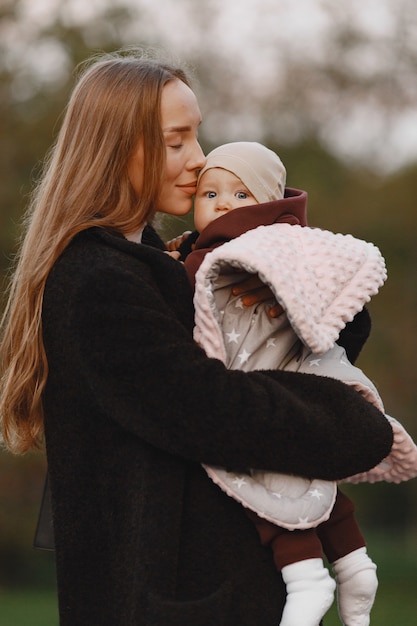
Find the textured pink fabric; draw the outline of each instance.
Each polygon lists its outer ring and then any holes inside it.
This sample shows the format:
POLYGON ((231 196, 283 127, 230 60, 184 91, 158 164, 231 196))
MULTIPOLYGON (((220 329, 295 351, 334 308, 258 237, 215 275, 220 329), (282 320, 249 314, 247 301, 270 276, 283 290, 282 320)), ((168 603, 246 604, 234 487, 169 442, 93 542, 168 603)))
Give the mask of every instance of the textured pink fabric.
POLYGON ((260 226, 227 243, 207 254, 196 276, 195 302, 196 306, 196 338, 210 355, 224 360, 224 349, 219 324, 213 319, 210 286, 222 267, 231 265, 259 275, 262 281, 270 286, 278 301, 283 307, 293 328, 304 344, 315 353, 324 353, 333 346, 343 328, 363 307, 384 283, 386 276, 385 262, 378 248, 372 244, 353 237, 298 225, 275 224, 268 226, 260 226))

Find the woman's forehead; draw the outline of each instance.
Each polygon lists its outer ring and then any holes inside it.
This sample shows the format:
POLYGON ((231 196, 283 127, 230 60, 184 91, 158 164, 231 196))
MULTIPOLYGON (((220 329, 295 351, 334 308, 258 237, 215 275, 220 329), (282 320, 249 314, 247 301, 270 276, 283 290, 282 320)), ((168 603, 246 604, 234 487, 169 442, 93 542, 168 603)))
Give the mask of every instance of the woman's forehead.
POLYGON ((161 118, 162 130, 165 132, 183 132, 196 129, 201 122, 201 114, 196 96, 192 90, 184 83, 178 79, 167 82, 162 91, 161 100, 161 118))

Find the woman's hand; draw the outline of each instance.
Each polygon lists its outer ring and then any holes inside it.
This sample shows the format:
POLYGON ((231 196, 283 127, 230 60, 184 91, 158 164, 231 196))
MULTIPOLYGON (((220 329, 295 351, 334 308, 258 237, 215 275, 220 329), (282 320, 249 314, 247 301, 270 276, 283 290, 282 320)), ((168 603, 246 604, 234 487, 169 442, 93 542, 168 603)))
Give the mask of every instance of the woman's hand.
POLYGON ((275 301, 275 297, 270 288, 261 281, 258 275, 251 275, 233 287, 232 290, 233 295, 241 296, 242 303, 246 306, 250 306, 254 304, 264 302, 269 300, 273 301, 267 315, 273 318, 279 317, 283 312, 283 307, 275 301))
POLYGON ((174 250, 172 251, 167 250, 163 252, 176 260, 179 260, 180 254, 179 252, 174 250))
POLYGON ((177 251, 181 244, 188 238, 192 231, 188 230, 183 233, 183 234, 176 237, 166 242, 165 243, 166 246, 168 251, 173 252, 173 251, 177 251))

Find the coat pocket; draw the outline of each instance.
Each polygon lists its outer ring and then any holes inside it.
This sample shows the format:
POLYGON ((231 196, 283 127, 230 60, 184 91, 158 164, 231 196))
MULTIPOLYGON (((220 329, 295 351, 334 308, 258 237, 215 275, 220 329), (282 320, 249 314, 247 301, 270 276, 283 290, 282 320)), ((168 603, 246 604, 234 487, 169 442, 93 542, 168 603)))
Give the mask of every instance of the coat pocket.
POLYGON ((209 596, 200 599, 189 601, 184 601, 168 600, 150 592, 148 595, 146 618, 146 626, 231 626, 230 618, 232 598, 231 587, 230 583, 225 583, 215 592, 209 596))

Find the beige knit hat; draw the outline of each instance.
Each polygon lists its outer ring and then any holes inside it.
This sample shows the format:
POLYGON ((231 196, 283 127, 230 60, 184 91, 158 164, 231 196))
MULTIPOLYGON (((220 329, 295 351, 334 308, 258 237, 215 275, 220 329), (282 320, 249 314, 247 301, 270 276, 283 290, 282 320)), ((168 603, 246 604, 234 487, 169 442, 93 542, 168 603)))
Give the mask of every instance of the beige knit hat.
POLYGON ((263 203, 283 198, 286 180, 286 172, 285 167, 276 153, 257 142, 234 142, 219 146, 208 154, 206 164, 200 172, 199 178, 208 170, 214 168, 221 168, 231 172, 239 178, 259 203, 263 203))

